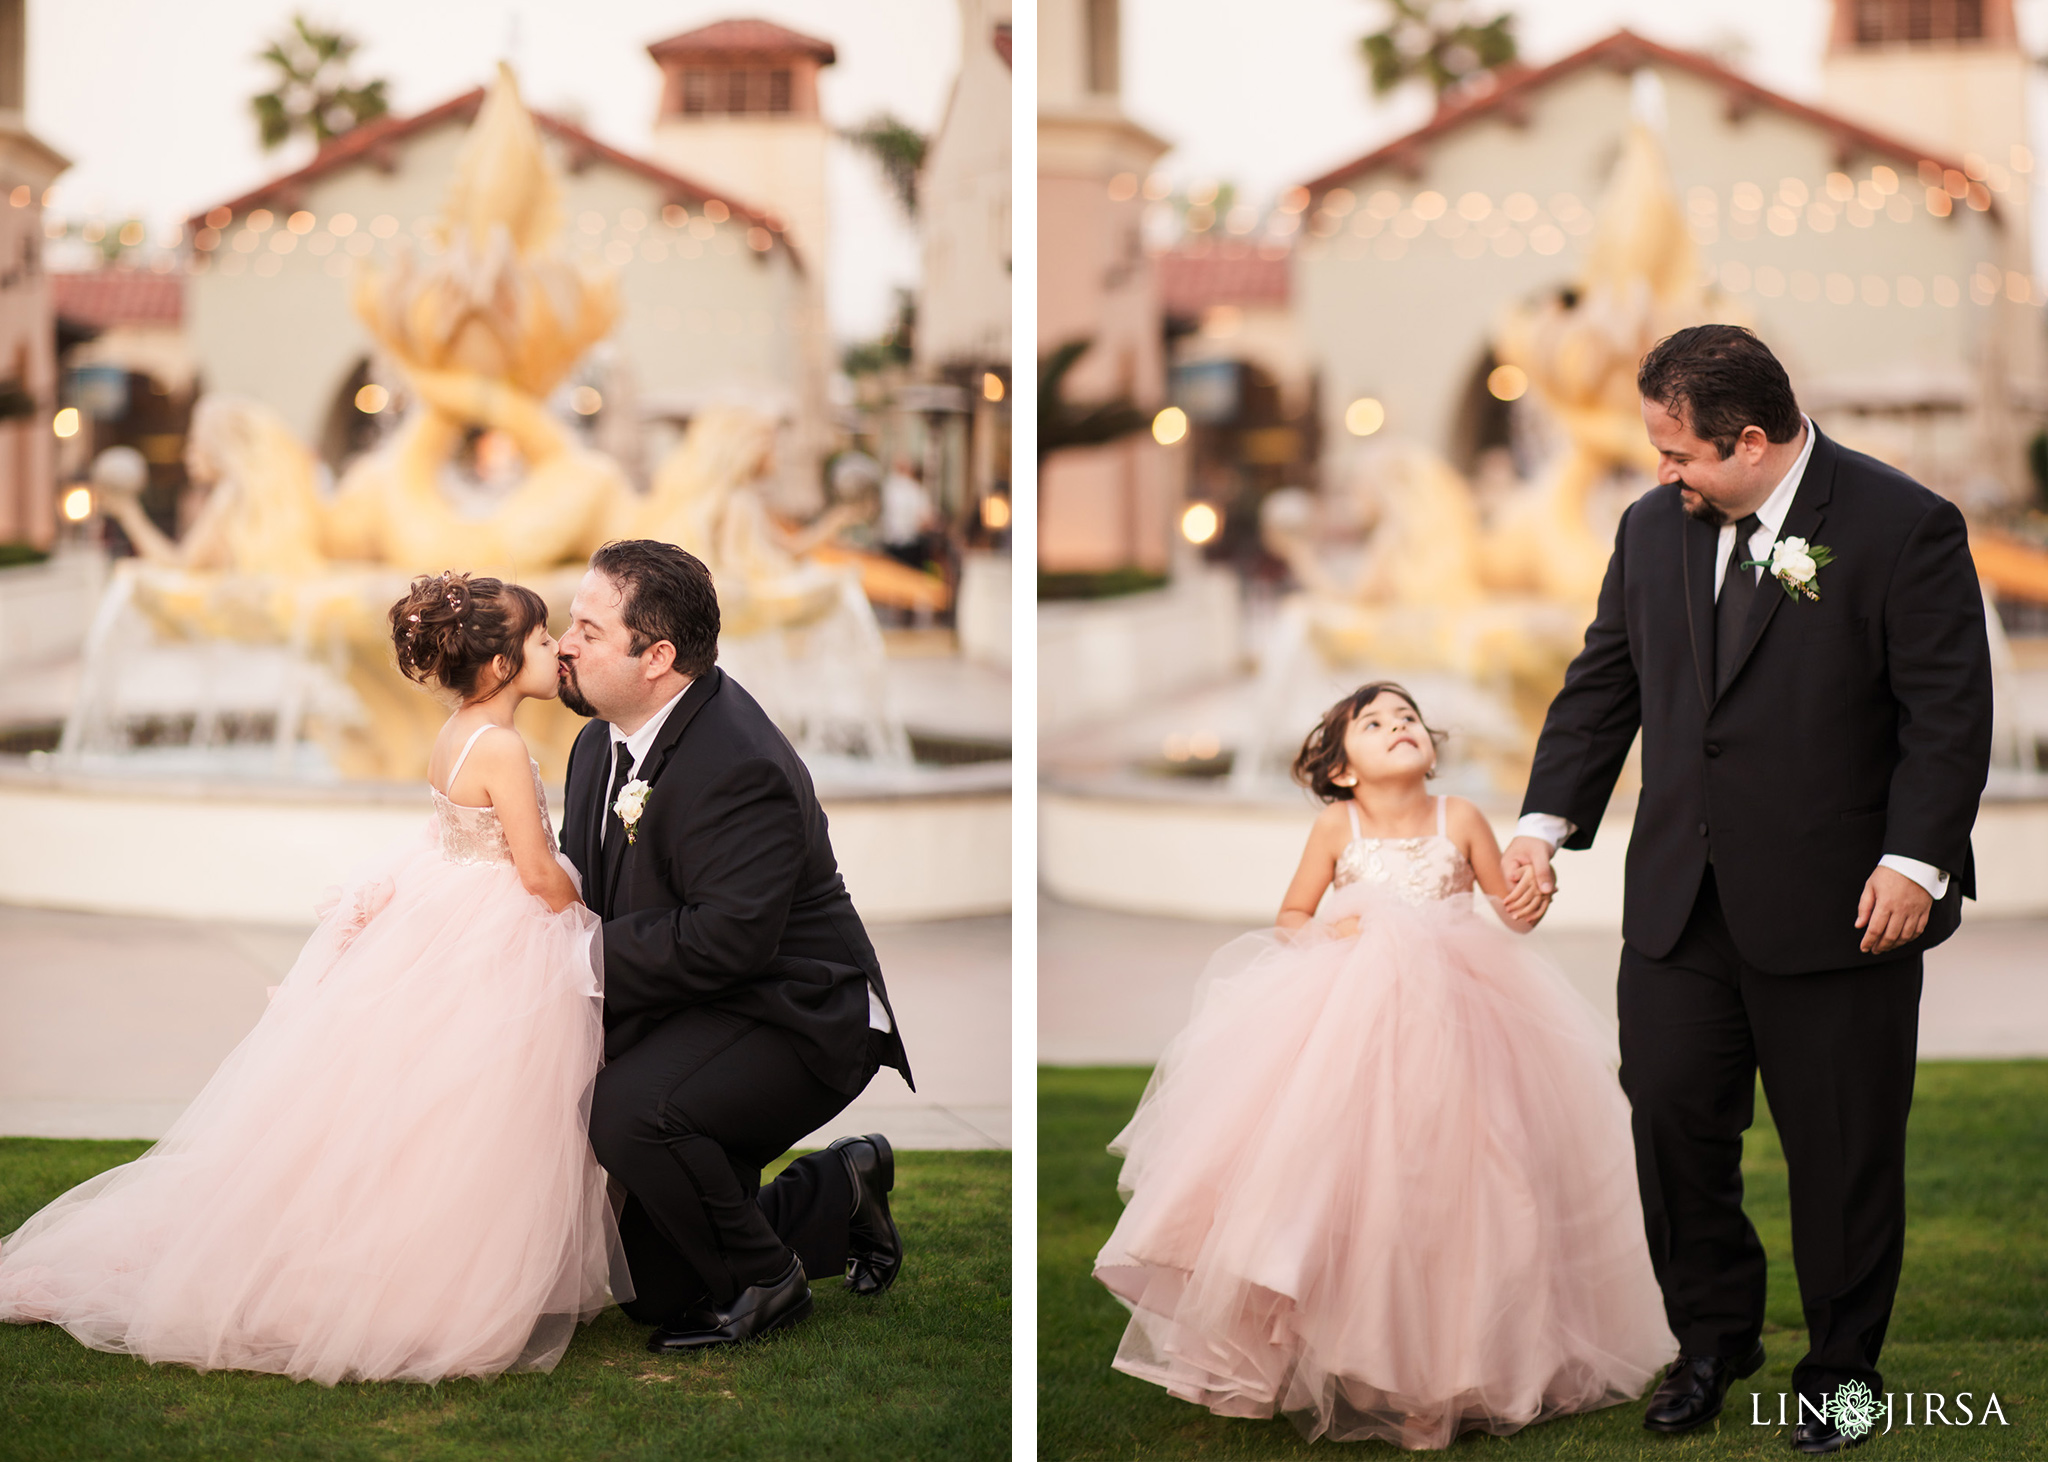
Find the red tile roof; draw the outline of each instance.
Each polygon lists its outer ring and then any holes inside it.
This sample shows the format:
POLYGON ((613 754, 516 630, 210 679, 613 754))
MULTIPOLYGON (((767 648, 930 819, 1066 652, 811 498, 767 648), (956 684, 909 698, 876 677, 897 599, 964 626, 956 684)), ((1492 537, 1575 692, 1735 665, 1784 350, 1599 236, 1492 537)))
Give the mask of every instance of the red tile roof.
POLYGON ((1812 107, 1761 86, 1702 54, 1668 47, 1624 29, 1550 64, 1535 68, 1503 68, 1494 89, 1467 102, 1443 107, 1429 123, 1305 184, 1313 195, 1323 193, 1368 170, 1390 166, 1412 171, 1419 167, 1428 144, 1457 128, 1489 116, 1520 120, 1532 94, 1551 83, 1594 64, 1625 72, 1653 62, 1700 77, 1724 89, 1731 118, 1759 108, 1767 108, 1832 134, 1842 164, 1856 153, 1876 154, 1914 166, 1924 159, 1960 173, 1962 165, 1823 109, 1812 107))
MULTIPOLYGON (((358 163, 389 167, 397 143, 437 126, 474 120, 486 94, 481 86, 412 117, 387 116, 359 125, 324 146, 308 164, 221 204, 237 216, 262 206, 284 211, 297 207, 306 185, 340 169, 358 163)), ((585 161, 601 161, 654 182, 671 201, 690 205, 716 199, 726 204, 735 220, 767 230, 776 245, 787 249, 801 268, 801 260, 784 237, 780 220, 761 210, 743 204, 723 192, 606 145, 574 125, 549 113, 531 112, 538 129, 564 143, 573 157, 585 161)), ((189 230, 203 228, 207 209, 194 214, 185 222, 189 230)))
POLYGON ((50 276, 55 313, 63 319, 98 329, 125 324, 178 324, 182 319, 183 275, 174 273, 159 274, 140 270, 111 268, 84 273, 54 273, 50 276))
POLYGON ((1193 249, 1184 246, 1156 258, 1162 310, 1169 315, 1195 319, 1211 306, 1227 304, 1285 307, 1289 298, 1290 267, 1286 252, 1279 250, 1262 251, 1241 242, 1193 249))
POLYGON ((799 33, 767 21, 756 19, 732 19, 698 28, 649 45, 648 51, 658 62, 689 57, 718 57, 739 54, 794 53, 812 56, 822 65, 834 64, 837 54, 831 42, 799 33))

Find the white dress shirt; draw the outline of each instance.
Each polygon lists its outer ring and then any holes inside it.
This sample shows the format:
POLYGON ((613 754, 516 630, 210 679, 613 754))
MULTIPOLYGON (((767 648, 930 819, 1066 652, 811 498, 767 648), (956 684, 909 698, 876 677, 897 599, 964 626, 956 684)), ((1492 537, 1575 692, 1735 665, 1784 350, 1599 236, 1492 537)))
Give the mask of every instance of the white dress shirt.
MULTIPOLYGON (((622 754, 629 758, 629 764, 636 775, 641 762, 659 735, 662 726, 689 687, 687 683, 684 688, 661 707, 639 728, 630 735, 624 734, 616 724, 609 725, 610 740, 613 756, 610 771, 615 779, 618 765, 617 758, 622 754)), ((870 984, 867 992, 871 1028, 886 1032, 892 1028, 889 1014, 870 984)), ((600 825, 600 840, 601 844, 611 818, 608 807, 600 825)), ((607 789, 612 784, 608 778, 607 789)))
MULTIPOLYGON (((1795 463, 1756 512, 1760 525, 1747 543, 1744 561, 1758 561, 1758 566, 1749 571, 1760 580, 1767 560, 1811 458, 1816 435, 1811 420, 1802 416, 1804 443, 1795 463)), ((1891 868, 1921 886, 1937 901, 1946 895, 1950 874, 1922 861, 1888 853, 1880 858, 1880 866, 1891 868)), ((1533 837, 1546 842, 1553 852, 1577 827, 1562 816, 1532 812, 1520 818, 1513 835, 1533 837)), ((1717 539, 1714 595, 1718 599, 1728 567, 1737 526, 1733 521, 1721 526, 1717 539)))

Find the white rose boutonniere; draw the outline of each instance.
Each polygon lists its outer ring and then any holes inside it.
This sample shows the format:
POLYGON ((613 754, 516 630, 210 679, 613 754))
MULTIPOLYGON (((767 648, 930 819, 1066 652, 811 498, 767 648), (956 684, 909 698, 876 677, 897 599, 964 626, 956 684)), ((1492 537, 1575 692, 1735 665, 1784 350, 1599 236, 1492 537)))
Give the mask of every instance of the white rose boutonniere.
POLYGON ((1765 567, 1790 597, 1819 602, 1817 579, 1819 569, 1833 561, 1832 549, 1797 537, 1785 537, 1773 543, 1768 560, 1746 560, 1741 567, 1765 567))
POLYGON ((651 788, 649 783, 636 778, 627 782, 621 789, 612 808, 619 816, 625 829, 629 845, 634 843, 638 821, 642 815, 651 788))

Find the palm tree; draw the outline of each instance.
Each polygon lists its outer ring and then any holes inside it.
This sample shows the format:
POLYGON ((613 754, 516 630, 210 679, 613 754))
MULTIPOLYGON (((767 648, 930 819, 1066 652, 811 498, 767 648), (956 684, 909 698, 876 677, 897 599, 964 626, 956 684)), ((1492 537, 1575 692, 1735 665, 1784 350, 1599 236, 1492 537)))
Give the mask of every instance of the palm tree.
POLYGON ((300 133, 310 133, 320 146, 362 123, 388 113, 387 82, 382 77, 357 84, 349 72, 349 63, 360 43, 344 33, 314 29, 302 15, 295 15, 289 31, 258 54, 277 71, 276 87, 251 99, 264 150, 276 149, 300 133))
POLYGON ((1518 52, 1512 12, 1503 12, 1483 22, 1470 19, 1466 0, 1383 0, 1389 11, 1388 23, 1379 31, 1364 37, 1361 43, 1375 95, 1382 96, 1415 79, 1427 79, 1439 99, 1454 86, 1516 59, 1518 52))
POLYGON ((906 215, 914 221, 918 213, 918 180, 929 142, 928 137, 886 112, 877 114, 860 127, 842 130, 841 138, 868 153, 880 168, 906 215))
POLYGON ((1041 464, 1054 453, 1072 448, 1102 445, 1144 429, 1151 418, 1125 395, 1091 403, 1070 403, 1063 392, 1069 371, 1094 344, 1091 336, 1068 341, 1040 360, 1038 457, 1041 464))

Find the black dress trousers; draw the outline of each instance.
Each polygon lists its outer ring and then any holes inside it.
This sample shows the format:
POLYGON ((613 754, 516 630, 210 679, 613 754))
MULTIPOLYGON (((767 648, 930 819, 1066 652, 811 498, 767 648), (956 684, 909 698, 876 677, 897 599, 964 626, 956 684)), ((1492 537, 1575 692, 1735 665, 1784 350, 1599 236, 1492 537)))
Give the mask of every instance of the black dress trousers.
POLYGON ((822 1151, 795 1160, 764 1190, 761 1169, 845 1109, 852 1097, 819 1081, 783 1031, 735 1013, 704 1006, 673 1015, 598 1073, 590 1133, 599 1162, 630 1192, 619 1225, 637 1297, 623 1309, 640 1323, 669 1324, 702 1303, 728 1304, 746 1287, 778 1278, 795 1252, 813 1282, 844 1273, 853 1195, 840 1154, 822 1151))
POLYGON ((1656 960, 1625 946, 1619 970, 1620 1081, 1629 1099, 1649 1251, 1682 1354, 1738 1359, 1754 1347, 1764 1320, 1765 1254, 1742 1206, 1741 1156, 1759 1071, 1787 1162, 1794 1257, 1810 1345, 1792 1377, 1799 1392, 1817 1400, 1851 1378, 1883 1393, 1877 1365, 1900 1275, 1905 1233, 1905 1135, 1913 1088, 1923 961, 1918 953, 1859 968, 1798 974, 1766 974, 1744 960, 1727 931, 1710 865, 1683 933, 1670 953, 1656 960))

